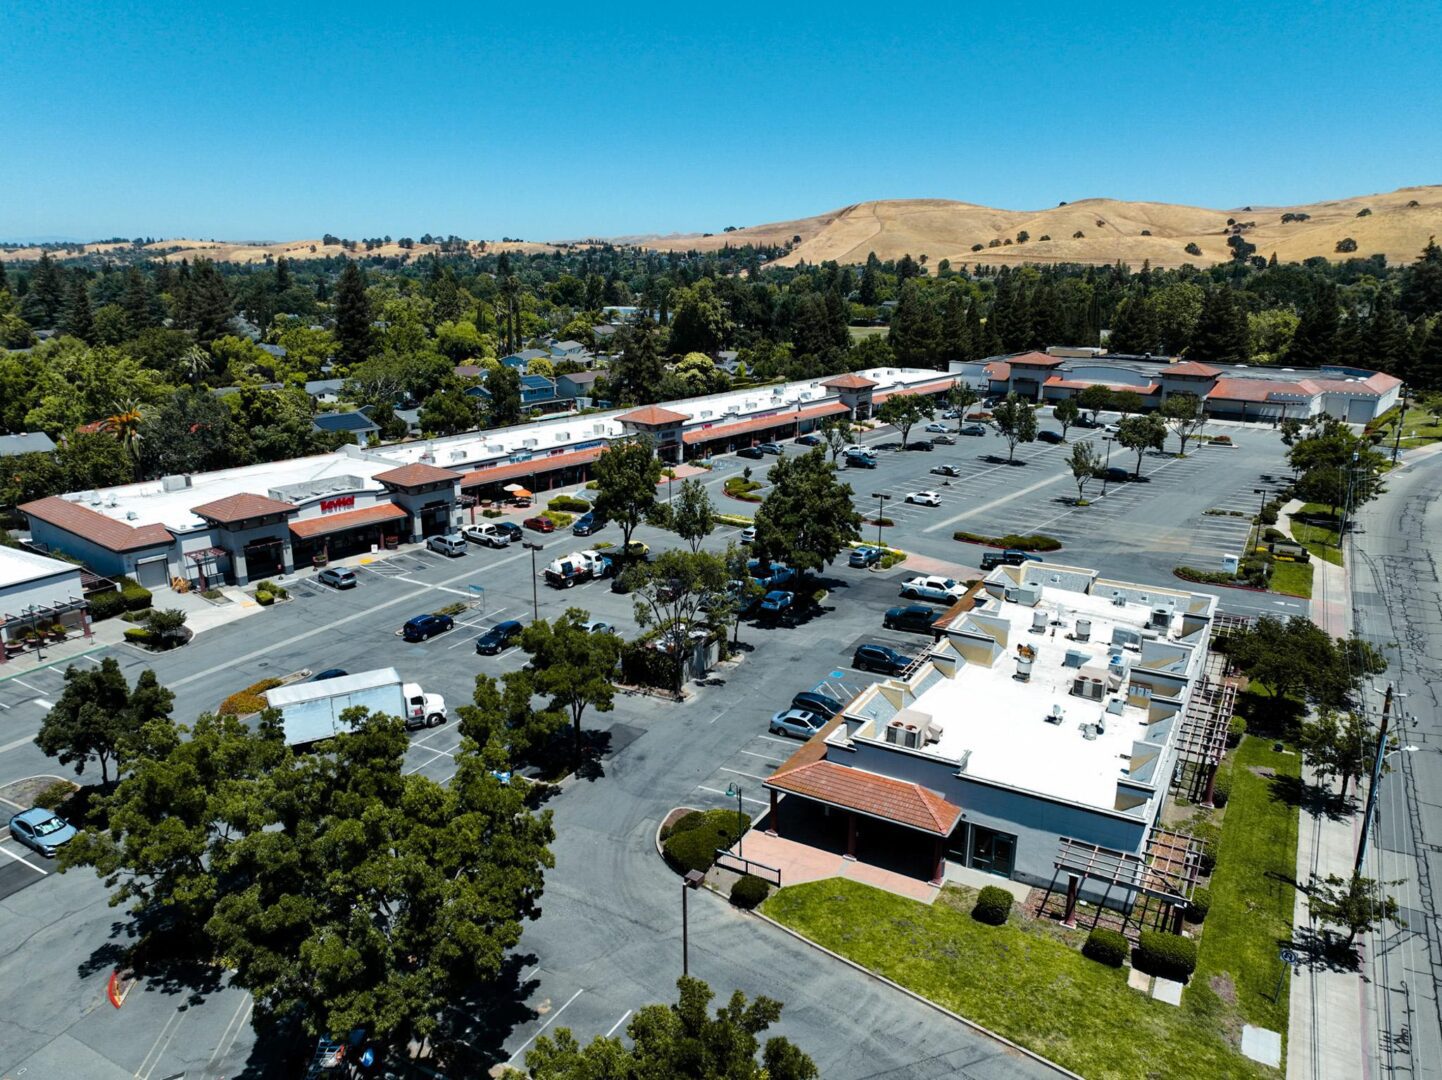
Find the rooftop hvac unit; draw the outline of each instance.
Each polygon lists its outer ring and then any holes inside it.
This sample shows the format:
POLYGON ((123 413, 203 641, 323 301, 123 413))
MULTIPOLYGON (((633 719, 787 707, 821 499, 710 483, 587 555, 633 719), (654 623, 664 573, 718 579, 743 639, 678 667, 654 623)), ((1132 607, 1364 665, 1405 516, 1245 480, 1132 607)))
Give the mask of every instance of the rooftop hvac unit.
POLYGON ((893 720, 886 728, 885 736, 885 740, 888 744, 895 745, 899 745, 903 742, 905 725, 900 721, 893 720))
POLYGON ((939 741, 943 732, 943 728, 939 721, 934 719, 926 725, 925 732, 925 738, 927 742, 935 742, 939 741))
POLYGON ((162 490, 166 492, 173 492, 186 489, 192 487, 192 481, 189 475, 182 474, 166 476, 162 478, 162 490))
POLYGON ((1105 694, 1105 688, 1101 680, 1088 676, 1079 675, 1072 683, 1072 694, 1091 700, 1101 701, 1105 694))
POLYGON ((1112 595, 1112 604, 1119 607, 1125 606, 1126 600, 1125 596, 1121 591, 1113 590, 1112 595))
POLYGON ((921 738, 921 731, 916 725, 908 724, 904 726, 902 733, 902 745, 906 748, 916 749, 919 746, 921 738))
POLYGON ((1152 627, 1160 628, 1164 629, 1169 626, 1171 618, 1171 608, 1166 606, 1154 606, 1151 611, 1148 625, 1152 627))
POLYGON ((1033 614, 1031 632, 1036 633, 1043 633, 1048 627, 1049 617, 1046 611, 1042 610, 1036 610, 1033 614))
POLYGON ((1141 639, 1141 633, 1133 628, 1119 626, 1113 629, 1112 640, 1112 645, 1119 645, 1125 648, 1136 649, 1140 647, 1141 639))
POLYGON ((1093 725, 1085 724, 1081 724, 1080 728, 1083 738, 1089 741, 1094 741, 1097 737, 1097 730, 1093 725))
POLYGON ((1075 623, 1074 638, 1080 642, 1088 642, 1090 639, 1091 625, 1091 620, 1086 618, 1078 618, 1075 623))
POLYGON ((1088 659, 1087 654, 1077 650, 1068 649, 1065 654, 1063 666, 1066 668, 1074 668, 1079 669, 1083 667, 1088 659))
POLYGON ((1040 584, 1025 582, 1015 586, 1015 601, 1021 604, 1034 607, 1039 603, 1042 593, 1042 588, 1040 584))
POLYGON ((1123 711, 1124 703, 1120 697, 1113 697, 1107 701, 1106 708, 1106 712, 1113 715, 1121 715, 1123 711))
POLYGON ((1023 682, 1029 681, 1031 677, 1033 662, 1031 659, 1018 656, 1016 662, 1016 679, 1023 682))
POLYGON ((1010 602, 1018 602, 1018 586, 1012 584, 1008 584, 1004 587, 1003 596, 1005 601, 1010 602))

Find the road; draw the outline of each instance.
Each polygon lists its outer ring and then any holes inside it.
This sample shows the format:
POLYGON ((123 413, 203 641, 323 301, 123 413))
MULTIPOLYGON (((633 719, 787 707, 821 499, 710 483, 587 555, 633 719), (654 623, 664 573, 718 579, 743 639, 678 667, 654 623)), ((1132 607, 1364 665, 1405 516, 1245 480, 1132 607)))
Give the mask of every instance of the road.
MULTIPOLYGON (((1382 881, 1399 883, 1388 888, 1401 906, 1405 928, 1388 924, 1372 936, 1366 951, 1373 971, 1363 997, 1374 1021, 1373 1061, 1377 1074, 1416 1078, 1442 1076, 1442 1009, 1438 989, 1442 979, 1442 936, 1435 890, 1442 886, 1442 714, 1442 580, 1439 576, 1437 536, 1442 536, 1442 455, 1421 459, 1387 479, 1388 493, 1356 514, 1357 534, 1352 539, 1353 622, 1359 633, 1384 650, 1391 667, 1377 682, 1392 679, 1401 695, 1398 743, 1419 748, 1390 758, 1394 770, 1382 780, 1366 875, 1382 881)), ((1372 694, 1369 702, 1374 716, 1381 699, 1372 694)))

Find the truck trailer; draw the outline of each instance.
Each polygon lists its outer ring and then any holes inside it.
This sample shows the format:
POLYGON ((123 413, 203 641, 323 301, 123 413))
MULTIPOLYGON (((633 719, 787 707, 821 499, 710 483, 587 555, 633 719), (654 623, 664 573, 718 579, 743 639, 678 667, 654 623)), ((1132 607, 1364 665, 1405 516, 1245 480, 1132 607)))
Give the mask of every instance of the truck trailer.
POLYGON ((272 689, 264 693, 267 703, 281 712, 287 742, 292 745, 308 744, 353 730, 353 726, 341 719, 343 712, 353 708, 366 708, 371 715, 382 714, 403 718, 407 729, 438 726, 446 722, 446 705, 441 695, 425 693, 418 684, 403 682, 394 668, 385 668, 316 681, 300 682, 272 689))

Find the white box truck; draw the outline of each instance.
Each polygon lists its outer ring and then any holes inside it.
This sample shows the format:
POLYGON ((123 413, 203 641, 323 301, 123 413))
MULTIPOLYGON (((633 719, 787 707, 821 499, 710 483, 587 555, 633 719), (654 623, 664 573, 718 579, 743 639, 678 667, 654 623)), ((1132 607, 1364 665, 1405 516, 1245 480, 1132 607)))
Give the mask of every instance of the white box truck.
POLYGON ((403 682, 394 668, 386 668, 314 681, 300 682, 272 689, 264 693, 268 704, 281 711, 287 743, 294 745, 307 744, 353 730, 340 718, 347 709, 365 707, 372 714, 384 714, 402 718, 408 729, 439 726, 446 721, 446 705, 441 695, 425 693, 418 684, 403 682))

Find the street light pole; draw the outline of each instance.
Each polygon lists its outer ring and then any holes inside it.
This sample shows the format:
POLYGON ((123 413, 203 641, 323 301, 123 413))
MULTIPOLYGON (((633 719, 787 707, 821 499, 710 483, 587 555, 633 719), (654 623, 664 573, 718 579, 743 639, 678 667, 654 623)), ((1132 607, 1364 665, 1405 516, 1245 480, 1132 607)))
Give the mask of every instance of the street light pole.
POLYGON ((683 977, 687 977, 689 973, 689 939, 688 916, 688 892, 699 887, 704 878, 704 874, 697 870, 690 870, 683 879, 681 891, 683 924, 683 977))
POLYGON ((1269 493, 1267 488, 1254 489, 1253 493, 1260 495, 1259 511, 1256 524, 1256 541, 1247 553, 1249 557, 1254 556, 1256 547, 1261 545, 1264 527, 1263 516, 1266 505, 1266 500, 1269 493))
MULTIPOLYGON (((744 814, 742 803, 743 788, 734 783, 729 783, 726 793, 728 797, 735 797, 738 805, 738 825, 740 825, 744 814)), ((737 847, 737 858, 744 860, 744 850, 742 845, 744 834, 744 827, 742 835, 738 836, 737 847)))
POLYGON ((1101 495, 1105 496, 1107 489, 1109 470, 1109 458, 1111 445, 1114 441, 1114 436, 1104 435, 1102 440, 1106 445, 1105 458, 1103 470, 1103 487, 1101 495))
POLYGON ((1400 441, 1407 409, 1407 386, 1402 386, 1400 393, 1400 413, 1394 435, 1394 443, 1391 460, 1395 466, 1399 455, 1400 441))
POLYGON ((529 550, 531 554, 533 597, 533 621, 539 621, 539 614, 536 561, 536 552, 543 550, 544 545, 534 543, 530 541, 523 541, 523 546, 529 550))
POLYGON ((1354 876, 1360 874, 1365 857, 1369 836, 1369 832, 1376 801, 1384 761, 1387 754, 1385 748, 1391 710, 1394 698, 1394 685, 1389 682, 1385 691, 1384 701, 1375 751, 1375 759, 1354 867, 1354 876))
POLYGON ((882 548, 882 532, 884 516, 884 503, 893 497, 886 493, 873 493, 873 497, 878 500, 877 526, 878 532, 878 537, 877 544, 878 548, 882 548))

